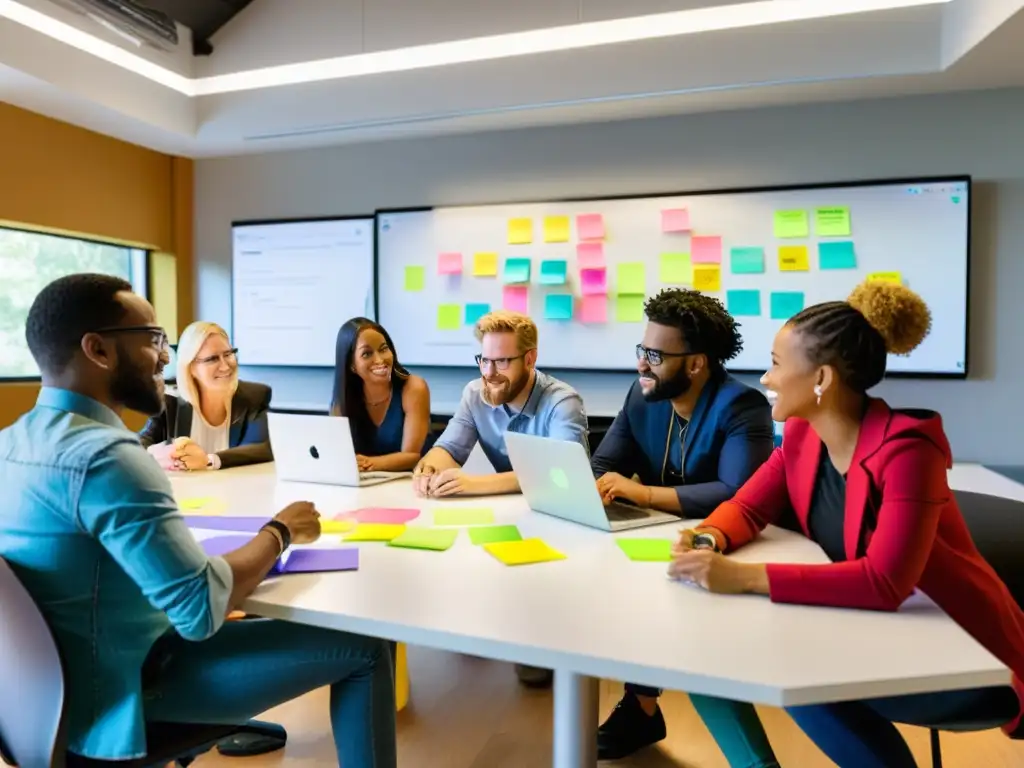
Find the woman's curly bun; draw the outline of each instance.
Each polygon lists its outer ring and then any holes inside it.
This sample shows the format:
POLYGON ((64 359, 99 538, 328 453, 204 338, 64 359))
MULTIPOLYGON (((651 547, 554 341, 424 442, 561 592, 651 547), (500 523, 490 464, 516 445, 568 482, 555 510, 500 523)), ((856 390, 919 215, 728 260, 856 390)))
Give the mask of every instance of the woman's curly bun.
POLYGON ((869 279, 856 287, 847 299, 848 303, 862 313, 873 328, 877 330, 884 339, 887 352, 899 355, 908 355, 924 340, 931 328, 931 313, 925 302, 918 294, 901 284, 869 279))

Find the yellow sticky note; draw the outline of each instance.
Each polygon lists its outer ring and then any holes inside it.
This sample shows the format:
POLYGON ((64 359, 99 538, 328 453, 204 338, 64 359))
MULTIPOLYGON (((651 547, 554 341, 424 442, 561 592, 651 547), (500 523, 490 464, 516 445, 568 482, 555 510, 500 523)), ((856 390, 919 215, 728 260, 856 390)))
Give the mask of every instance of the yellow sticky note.
POLYGON ((416 265, 411 265, 405 267, 405 282, 404 286, 406 291, 413 292, 418 292, 424 290, 425 282, 425 267, 416 265))
POLYGON ((365 523, 357 525, 353 531, 344 536, 346 541, 381 542, 385 542, 390 541, 399 535, 404 532, 406 526, 401 524, 382 524, 365 523))
POLYGON ((781 210, 775 212, 774 221, 774 233, 776 238, 801 238, 809 236, 809 224, 807 210, 781 210))
POLYGON ((462 307, 458 304, 442 304, 438 306, 437 321, 437 328, 440 330, 457 330, 461 327, 462 321, 462 307))
POLYGON ((509 220, 508 225, 508 244, 530 244, 533 240, 533 228, 532 219, 528 218, 514 218, 509 220))
POLYGON ((615 318, 617 322, 642 322, 644 317, 644 303, 645 297, 642 295, 619 295, 615 297, 615 318))
POLYGON ((867 278, 870 281, 878 281, 896 284, 902 284, 902 276, 900 272, 875 272, 869 274, 867 278))
POLYGON ((544 218, 544 241, 548 243, 568 242, 570 238, 570 220, 568 216, 548 216, 544 218))
POLYGON ((617 264, 617 274, 616 293, 620 295, 638 295, 642 296, 646 294, 645 277, 645 262, 628 262, 617 264))
POLYGON ((355 529, 356 525, 355 521, 349 520, 325 520, 321 519, 321 533, 325 535, 330 535, 347 533, 355 529))
POLYGON ((695 290, 703 292, 717 292, 721 290, 721 270, 719 265, 693 265, 693 286, 695 290))
POLYGON ((534 538, 517 541, 496 542, 484 545, 484 549, 498 560, 510 566, 545 562, 566 559, 564 554, 554 549, 541 540, 534 538))
POLYGON ((199 497, 183 499, 178 502, 179 509, 184 513, 190 515, 216 516, 224 513, 227 509, 226 503, 214 497, 199 497))
POLYGON ((778 253, 778 262, 780 271, 809 271, 809 262, 808 249, 806 245, 800 245, 798 246, 780 246, 778 253))
POLYGON ((491 252, 480 252, 473 255, 473 276, 484 277, 497 276, 498 272, 498 254, 491 252))

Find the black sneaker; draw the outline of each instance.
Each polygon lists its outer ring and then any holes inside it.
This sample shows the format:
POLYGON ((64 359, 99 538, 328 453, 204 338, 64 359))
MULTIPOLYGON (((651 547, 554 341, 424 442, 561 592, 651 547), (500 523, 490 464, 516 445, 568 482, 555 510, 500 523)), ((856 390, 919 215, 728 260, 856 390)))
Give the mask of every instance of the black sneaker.
POLYGON ((599 729, 597 739, 598 760, 617 760, 628 756, 639 750, 657 743, 666 738, 666 727, 661 708, 657 707, 653 715, 649 715, 644 711, 635 695, 626 693, 599 729))

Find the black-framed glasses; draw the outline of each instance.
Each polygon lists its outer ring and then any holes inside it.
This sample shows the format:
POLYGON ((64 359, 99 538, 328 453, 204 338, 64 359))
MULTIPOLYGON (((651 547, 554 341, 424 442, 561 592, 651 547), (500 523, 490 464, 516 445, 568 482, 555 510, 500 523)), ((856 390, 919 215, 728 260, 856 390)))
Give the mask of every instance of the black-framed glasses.
POLYGON ((228 364, 232 364, 237 361, 238 349, 233 348, 222 353, 201 358, 195 358, 194 363, 205 366, 216 364, 220 364, 221 360, 228 364))
POLYGON ((525 353, 513 357, 497 358, 487 358, 480 354, 475 355, 474 359, 481 369, 489 368, 492 363, 496 370, 503 371, 508 369, 512 361, 525 357, 525 353))
POLYGON ((145 326, 128 326, 100 328, 92 332, 101 335, 115 335, 127 333, 149 333, 152 337, 152 345, 162 351, 169 349, 169 340, 166 331, 160 326, 145 326))
POLYGON ((683 358, 701 353, 693 352, 674 353, 645 347, 641 344, 637 344, 635 349, 637 360, 646 359, 647 363, 652 366, 658 366, 662 364, 666 358, 683 358))

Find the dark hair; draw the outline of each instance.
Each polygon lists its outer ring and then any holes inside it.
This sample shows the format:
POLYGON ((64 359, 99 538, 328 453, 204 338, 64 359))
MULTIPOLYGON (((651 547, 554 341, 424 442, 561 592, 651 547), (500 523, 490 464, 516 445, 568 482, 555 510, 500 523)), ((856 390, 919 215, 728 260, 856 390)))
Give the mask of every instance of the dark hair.
POLYGON ((69 365, 84 336, 88 333, 118 325, 126 315, 126 309, 117 298, 118 293, 132 290, 132 284, 121 278, 103 274, 79 273, 56 279, 43 288, 33 301, 27 317, 25 335, 28 347, 41 371, 48 374, 59 374, 69 365))
POLYGON ((683 336, 692 352, 705 354, 714 370, 721 369, 725 362, 735 357, 743 349, 743 341, 738 329, 738 325, 719 300, 691 289, 665 289, 645 302, 644 311, 649 321, 661 325, 677 328, 683 336))
POLYGON ((822 303, 806 308, 789 320, 788 324, 800 333, 805 341, 805 352, 812 365, 831 365, 846 385, 857 393, 865 393, 881 381, 885 373, 888 354, 907 355, 920 344, 931 329, 931 312, 921 297, 903 285, 878 281, 866 281, 853 290, 847 300, 822 303))
POLYGON ((368 329, 375 330, 383 336, 393 355, 393 376, 403 381, 411 375, 399 362, 397 352, 389 334, 381 325, 365 317, 356 317, 347 321, 339 330, 336 343, 336 360, 331 410, 331 415, 348 417, 356 451, 362 453, 374 430, 365 402, 363 381, 353 370, 354 355, 360 333, 368 329))

